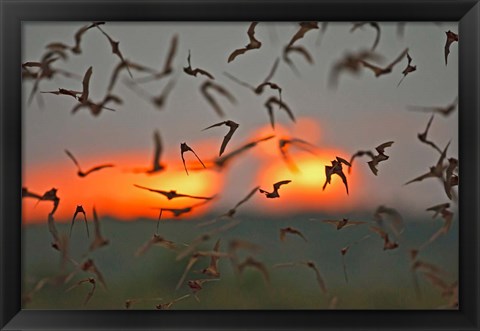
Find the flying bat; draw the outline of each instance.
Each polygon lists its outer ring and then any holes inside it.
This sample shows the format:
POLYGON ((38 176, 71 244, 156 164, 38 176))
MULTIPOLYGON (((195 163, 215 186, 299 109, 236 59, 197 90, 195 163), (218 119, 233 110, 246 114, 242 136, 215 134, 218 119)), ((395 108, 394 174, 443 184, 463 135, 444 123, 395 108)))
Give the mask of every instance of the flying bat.
POLYGON ((447 66, 448 60, 448 56, 450 52, 450 47, 452 43, 457 42, 458 42, 459 39, 458 34, 456 34, 450 30, 444 33, 446 33, 446 42, 444 48, 445 61, 445 65, 447 66))
POLYGON ((203 95, 205 99, 219 116, 222 117, 225 115, 222 109, 209 90, 213 90, 223 96, 233 104, 235 104, 236 100, 234 96, 227 90, 222 86, 218 84, 214 83, 210 80, 206 80, 200 87, 200 91, 202 95, 203 95))
POLYGON ((211 79, 214 79, 213 75, 212 75, 208 72, 202 69, 198 68, 193 69, 191 65, 191 54, 189 49, 188 57, 187 58, 188 66, 183 68, 184 72, 189 75, 196 77, 197 75, 198 74, 206 76, 211 79))
POLYGON ((77 175, 82 178, 85 177, 91 173, 106 168, 114 167, 114 165, 112 164, 105 164, 96 166, 92 168, 85 172, 82 171, 80 166, 78 162, 71 152, 70 152, 67 150, 65 150, 65 152, 68 156, 74 163, 77 167, 78 170, 77 175))
POLYGON ((260 41, 255 38, 255 29, 258 23, 259 22, 252 22, 249 27, 247 31, 248 39, 249 37, 249 42, 245 47, 234 50, 229 56, 227 62, 229 63, 233 61, 236 57, 245 53, 248 51, 260 48, 262 44, 260 41))
POLYGON ((278 192, 281 186, 287 184, 291 182, 291 180, 284 180, 273 184, 273 190, 272 192, 268 192, 259 188, 259 192, 265 194, 266 197, 269 198, 279 198, 280 196, 278 192))
POLYGON ((207 130, 211 128, 216 127, 223 125, 229 126, 229 130, 226 135, 225 135, 221 145, 219 153, 219 157, 223 154, 228 143, 231 139, 234 133, 238 128, 239 124, 233 121, 229 120, 214 124, 202 130, 202 131, 207 130))
POLYGON ((180 148, 181 146, 181 156, 184 167, 187 174, 188 176, 189 174, 185 163, 184 154, 186 152, 192 152, 205 169, 206 167, 204 164, 192 148, 188 146, 185 142, 182 142, 180 148))

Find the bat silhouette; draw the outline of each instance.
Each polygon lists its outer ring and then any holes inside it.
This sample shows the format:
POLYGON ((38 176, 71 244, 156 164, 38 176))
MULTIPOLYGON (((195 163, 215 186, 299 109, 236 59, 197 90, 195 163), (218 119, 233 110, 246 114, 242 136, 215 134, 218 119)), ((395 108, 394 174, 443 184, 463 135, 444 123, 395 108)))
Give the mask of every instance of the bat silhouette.
POLYGON ((408 52, 408 48, 406 48, 396 59, 387 66, 385 67, 380 67, 376 65, 374 65, 364 60, 360 60, 363 65, 363 66, 371 70, 377 78, 383 75, 391 73, 395 65, 399 63, 407 54, 408 52))
POLYGON ((380 227, 383 227, 384 221, 385 221, 383 215, 388 215, 390 222, 390 227, 393 231, 396 236, 398 236, 404 231, 405 225, 403 219, 401 215, 396 209, 382 205, 376 208, 374 215, 375 220, 380 227))
POLYGON ((92 208, 95 237, 93 241, 91 243, 89 249, 90 252, 105 246, 109 244, 111 242, 110 241, 102 236, 100 228, 100 222, 95 207, 92 208))
POLYGON ((237 265, 238 270, 241 275, 247 267, 255 268, 256 269, 260 272, 261 272, 263 276, 266 283, 270 285, 270 276, 268 271, 265 265, 251 256, 248 256, 245 260, 237 265))
POLYGON ((211 94, 210 90, 213 90, 223 96, 231 102, 229 103, 235 104, 236 100, 234 96, 227 90, 222 86, 218 84, 212 82, 210 79, 201 84, 200 89, 201 94, 203 95, 205 99, 219 116, 222 117, 225 115, 222 109, 218 103, 215 99, 211 94))
POLYGON ((431 146, 432 147, 440 153, 442 153, 442 152, 438 146, 434 143, 433 142, 428 140, 427 138, 428 132, 430 128, 432 122, 434 118, 434 114, 432 114, 427 124, 425 131, 421 133, 418 133, 417 136, 418 138, 421 142, 431 146))
POLYGON ((458 42, 459 39, 458 34, 456 34, 450 30, 444 33, 446 33, 446 42, 444 48, 445 64, 447 67, 448 61, 448 56, 450 53, 450 47, 452 43, 457 42, 458 42))
POLYGON ((154 153, 153 158, 152 167, 147 169, 136 169, 133 171, 137 173, 142 172, 144 172, 148 174, 152 174, 163 171, 166 167, 166 165, 162 163, 161 162, 161 155, 163 151, 163 147, 162 142, 159 131, 155 130, 153 135, 154 145, 154 153))
POLYGON ((247 31, 248 39, 249 37, 249 42, 245 47, 234 50, 229 56, 227 62, 229 63, 233 61, 236 57, 245 53, 248 51, 260 48, 262 44, 260 41, 255 38, 255 29, 258 23, 259 22, 252 22, 249 27, 247 31))
POLYGON ((173 61, 176 55, 178 47, 178 35, 174 35, 171 40, 169 49, 165 63, 161 71, 153 75, 141 78, 136 80, 137 83, 144 83, 149 82, 154 80, 158 80, 169 75, 173 72, 174 68, 173 67, 173 61))
POLYGON ((85 25, 75 32, 74 39, 75 43, 74 46, 70 46, 60 42, 51 43, 46 46, 47 49, 58 49, 58 48, 62 49, 67 49, 71 51, 72 53, 77 55, 82 53, 81 47, 81 41, 84 34, 90 29, 100 25, 104 25, 106 23, 104 22, 93 22, 93 23, 85 25))
POLYGON ((349 194, 348 189, 348 185, 346 177, 344 173, 343 172, 342 163, 348 166, 351 166, 349 162, 342 158, 337 156, 336 159, 331 161, 331 166, 326 165, 325 170, 326 180, 323 186, 322 190, 325 190, 326 186, 331 183, 331 177, 335 174, 341 178, 346 188, 347 195, 349 194))
POLYGON ((207 282, 216 281, 220 280, 217 278, 215 279, 204 279, 192 280, 188 280, 187 283, 188 287, 191 289, 194 296, 198 303, 200 300, 197 295, 197 291, 198 292, 203 289, 203 284, 207 282))
POLYGON ((391 147, 393 145, 394 141, 390 141, 381 144, 375 148, 377 155, 370 151, 366 150, 357 151, 356 153, 352 155, 350 161, 349 174, 351 171, 352 166, 355 158, 367 155, 372 159, 367 163, 370 169, 374 175, 378 175, 378 168, 377 170, 378 163, 388 160, 389 156, 385 154, 385 148, 391 147))
POLYGON ((90 66, 84 75, 82 82, 82 91, 76 91, 60 88, 56 91, 43 91, 40 93, 46 93, 58 95, 64 95, 71 96, 81 103, 85 102, 88 100, 89 94, 89 84, 91 76, 93 72, 92 66, 90 66))
POLYGON ((165 107, 167 100, 173 89, 176 83, 176 80, 170 80, 163 88, 161 92, 157 95, 153 95, 143 89, 136 83, 132 81, 125 81, 125 85, 128 87, 140 96, 152 103, 156 109, 161 110, 165 107))
POLYGON ((274 268, 293 267, 300 266, 304 266, 309 268, 313 270, 315 274, 317 282, 321 290, 324 294, 327 294, 328 292, 325 281, 324 280, 318 268, 314 262, 312 261, 302 261, 300 262, 294 262, 277 264, 273 266, 274 268))
POLYGON ((286 235, 289 234, 297 235, 299 236, 306 242, 308 241, 306 237, 297 229, 292 227, 286 227, 280 229, 280 239, 281 241, 285 241, 286 235))
POLYGON ((188 146, 185 142, 182 142, 180 147, 181 149, 181 156, 185 171, 186 171, 187 175, 189 175, 185 162, 184 155, 185 152, 192 152, 205 169, 206 167, 204 164, 192 148, 188 146))
POLYGON ((264 104, 267 109, 267 111, 269 116, 272 129, 275 129, 274 110, 273 105, 275 104, 279 106, 279 109, 284 109, 292 121, 295 123, 296 121, 293 113, 286 103, 285 103, 276 97, 272 96, 265 102, 267 103, 264 104))
POLYGON ((103 275, 98 268, 92 259, 88 259, 79 266, 81 270, 96 275, 97 279, 105 289, 107 289, 107 285, 103 276, 103 275))
POLYGON ((351 32, 353 32, 359 28, 360 28, 367 24, 376 30, 376 36, 373 44, 371 48, 369 49, 372 51, 374 51, 378 45, 381 36, 381 32, 379 24, 376 22, 355 22, 354 24, 353 22, 353 26, 350 31, 351 32))
POLYGON ((366 224, 368 222, 360 221, 352 221, 347 218, 343 218, 340 220, 322 220, 322 222, 333 225, 337 230, 341 230, 343 228, 351 226, 366 224))
POLYGON ((377 233, 384 241, 383 251, 384 250, 391 250, 395 249, 399 247, 399 245, 397 242, 391 241, 390 241, 388 233, 383 230, 380 228, 373 226, 372 225, 369 229, 375 233, 377 233))
POLYGON ((449 231, 453 222, 453 218, 454 214, 449 210, 450 206, 450 203, 444 203, 425 209, 428 211, 434 211, 432 218, 436 218, 440 214, 444 221, 444 223, 441 228, 432 235, 425 243, 420 246, 420 250, 425 248, 425 247, 433 242, 441 236, 447 234, 449 231))
POLYGON ((319 29, 318 22, 300 22, 299 24, 300 28, 297 31, 292 37, 290 41, 287 45, 287 47, 293 46, 294 43, 298 40, 303 38, 308 31, 316 29, 319 29))
POLYGON ((300 74, 299 70, 296 67, 293 62, 289 57, 290 53, 297 53, 301 55, 305 58, 306 62, 312 65, 314 64, 314 62, 313 58, 306 48, 302 46, 295 46, 291 45, 293 46, 287 46, 284 48, 283 55, 283 59, 289 66, 294 72, 298 77, 300 74))
POLYGON ((135 256, 138 257, 143 255, 153 246, 158 246, 163 247, 170 250, 174 250, 177 248, 176 244, 172 241, 168 240, 157 234, 154 234, 153 237, 144 244, 135 252, 135 256))
POLYGON ((121 61, 121 62, 125 63, 126 67, 127 70, 131 78, 133 79, 133 76, 130 70, 127 62, 126 62, 122 53, 119 46, 120 42, 115 40, 102 29, 99 25, 100 24, 93 23, 101 32, 107 39, 108 40, 111 47, 112 53, 118 57, 121 61))
POLYGON ((292 172, 298 172, 299 170, 298 168, 292 160, 289 153, 289 147, 293 145, 314 155, 316 154, 312 149, 316 147, 308 142, 301 139, 295 138, 283 138, 278 140, 278 144, 279 150, 283 159, 292 172))
MULTIPOLYGON (((211 277, 217 278, 220 277, 220 273, 218 269, 218 262, 220 258, 220 256, 216 255, 212 255, 210 258, 210 263, 208 267, 201 270, 201 273, 205 274, 211 277)), ((213 252, 219 252, 220 247, 221 239, 218 239, 214 247, 213 252)))
POLYGON ((281 186, 287 184, 291 182, 291 180, 284 180, 273 184, 273 190, 272 192, 268 192, 259 188, 259 192, 265 194, 266 197, 269 198, 279 198, 280 196, 278 192, 281 186))
POLYGON ((458 169, 458 159, 454 158, 448 158, 449 164, 446 170, 446 177, 444 183, 444 185, 445 191, 449 199, 452 200, 453 196, 452 195, 452 186, 458 185, 458 176, 454 175, 454 171, 458 169))
POLYGON ((202 130, 203 131, 207 130, 211 128, 216 127, 223 125, 229 126, 229 130, 227 134, 225 135, 221 145, 219 153, 219 157, 223 154, 228 143, 231 139, 234 133, 238 128, 239 124, 233 121, 229 120, 214 124, 202 130))
POLYGON ((279 58, 277 58, 274 63, 274 64, 266 78, 262 82, 256 86, 254 86, 239 79, 232 75, 227 72, 223 73, 230 79, 238 84, 247 88, 257 95, 262 95, 266 87, 268 87, 273 90, 277 90, 279 94, 279 100, 282 100, 282 88, 278 84, 271 82, 271 80, 276 71, 278 67, 279 62, 279 58))
POLYGON ((443 172, 444 168, 445 168, 443 164, 446 157, 446 153, 450 144, 450 141, 446 146, 439 158, 435 166, 430 167, 428 172, 417 177, 405 183, 404 185, 407 185, 414 182, 419 181, 423 181, 424 179, 431 178, 435 178, 435 177, 440 179, 443 180, 443 172))
POLYGON ((156 309, 159 310, 167 310, 171 308, 173 304, 174 304, 179 301, 183 300, 191 296, 191 294, 187 294, 183 296, 175 299, 169 302, 161 304, 156 305, 156 309))
POLYGON ((89 109, 91 114, 95 116, 99 116, 103 109, 106 109, 112 111, 116 111, 115 109, 107 107, 106 105, 111 102, 115 103, 116 104, 123 104, 123 100, 121 99, 117 96, 109 94, 107 94, 102 101, 101 101, 97 103, 94 102, 89 99, 76 105, 72 110, 72 114, 74 114, 79 110, 83 108, 87 108, 89 109))
POLYGON ((22 198, 34 198, 38 200, 39 200, 43 197, 41 195, 34 193, 30 191, 25 187, 22 187, 22 198))
POLYGON ((407 51, 407 62, 408 60, 407 66, 402 72, 403 76, 397 85, 397 87, 400 85, 407 75, 415 71, 416 71, 417 67, 416 65, 411 65, 412 59, 407 51))
POLYGON ((51 215, 53 216, 55 212, 58 207, 60 200, 60 199, 57 195, 57 191, 59 191, 55 188, 53 188, 48 191, 45 192, 37 202, 36 206, 42 201, 52 201, 53 203, 53 208, 49 215, 51 215))
POLYGON ((80 166, 78 162, 71 152, 70 152, 67 150, 65 150, 65 152, 68 156, 74 163, 76 166, 78 170, 77 175, 82 178, 85 177, 91 173, 106 168, 114 167, 114 165, 112 164, 105 164, 96 166, 92 168, 85 172, 82 171, 80 166))
POLYGON ((73 216, 71 223, 70 232, 70 238, 71 236, 73 227, 76 217, 79 213, 83 214, 83 216, 86 228, 87 233, 87 237, 89 237, 89 233, 87 219, 85 211, 82 205, 77 205, 76 209, 73 216))
POLYGON ((357 52, 348 52, 334 64, 330 73, 329 82, 330 88, 337 88, 340 76, 343 72, 347 72, 355 76, 359 75, 363 67, 363 62, 367 60, 372 61, 378 61, 383 60, 381 56, 369 50, 361 50, 357 52))
POLYGON ((413 106, 409 106, 408 109, 412 111, 429 112, 438 113, 446 117, 447 116, 451 114, 457 107, 458 101, 458 97, 456 97, 454 101, 450 104, 444 107, 425 107, 413 106))
POLYGON ((123 60, 125 61, 120 61, 114 69, 110 78, 110 81, 108 87, 108 92, 112 91, 121 72, 122 71, 126 69, 129 70, 135 70, 139 72, 144 72, 152 74, 154 74, 156 71, 153 69, 137 63, 132 62, 128 60, 123 60))
POLYGON ((95 291, 96 287, 96 282, 94 278, 89 278, 78 281, 76 284, 75 284, 66 290, 65 292, 68 292, 72 290, 77 287, 87 283, 92 285, 92 287, 90 291, 88 292, 83 304, 86 305, 89 301, 93 295, 95 291))
POLYGON ((214 79, 213 75, 212 75, 208 72, 202 69, 198 68, 193 69, 191 65, 191 54, 189 49, 188 57, 187 58, 188 66, 183 68, 184 72, 189 75, 196 77, 197 75, 198 74, 206 76, 211 79, 214 79))
POLYGON ((212 197, 206 197, 196 196, 185 194, 181 194, 176 192, 176 190, 172 190, 168 191, 162 190, 153 189, 142 186, 135 184, 134 185, 135 187, 146 190, 163 195, 169 200, 171 200, 175 198, 179 198, 184 197, 188 198, 206 200, 210 200, 214 198, 212 197))

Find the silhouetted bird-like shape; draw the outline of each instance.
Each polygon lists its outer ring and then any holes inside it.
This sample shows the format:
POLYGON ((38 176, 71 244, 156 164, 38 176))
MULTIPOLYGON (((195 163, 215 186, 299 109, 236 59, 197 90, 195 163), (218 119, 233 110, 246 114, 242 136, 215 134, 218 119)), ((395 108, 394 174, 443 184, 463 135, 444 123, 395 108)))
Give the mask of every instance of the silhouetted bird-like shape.
POLYGON ((80 166, 78 162, 71 152, 70 152, 67 150, 65 150, 65 152, 68 156, 74 163, 76 166, 78 170, 77 175, 80 177, 85 177, 91 173, 105 168, 114 167, 114 165, 112 164, 107 164, 96 166, 92 168, 85 172, 82 171, 80 166))
MULTIPOLYGON (((210 258, 210 263, 208 267, 201 270, 201 274, 202 273, 211 277, 215 277, 216 278, 220 277, 220 273, 218 267, 218 262, 220 258, 220 256, 216 255, 212 255, 210 258)), ((220 248, 221 239, 218 239, 213 249, 213 252, 219 252, 220 248)))
POLYGON ((238 128, 239 124, 233 121, 229 120, 214 124, 202 130, 202 131, 207 130, 211 128, 216 127, 223 125, 229 126, 229 130, 226 135, 225 135, 221 145, 219 153, 219 157, 223 154, 228 143, 231 139, 234 133, 238 128))
POLYGON ((454 158, 449 158, 448 160, 449 164, 446 170, 446 175, 445 179, 444 184, 445 191, 449 199, 452 200, 453 197, 452 192, 452 187, 458 185, 458 176, 454 175, 454 171, 458 169, 458 159, 454 158))
POLYGON ((184 197, 193 199, 210 200, 214 198, 212 197, 206 197, 183 194, 177 193, 177 191, 175 190, 166 191, 164 190, 153 189, 142 186, 135 184, 134 185, 135 187, 146 190, 163 195, 169 200, 171 200, 175 198, 179 198, 184 197))
POLYGON ((425 209, 428 211, 434 211, 432 218, 436 218, 439 214, 443 218, 444 222, 443 226, 430 237, 425 243, 420 246, 419 250, 424 248, 433 242, 441 236, 447 234, 451 227, 453 220, 453 216, 454 216, 453 212, 449 210, 450 206, 450 203, 444 203, 425 209))
POLYGON ((395 249, 400 246, 399 245, 397 242, 391 241, 390 241, 388 233, 381 229, 381 228, 373 226, 372 227, 371 225, 370 230, 378 234, 384 241, 384 245, 383 250, 391 250, 395 249))
POLYGON ((427 124, 425 131, 422 133, 418 133, 417 136, 420 141, 432 147, 440 153, 442 153, 441 149, 434 143, 433 142, 428 140, 427 137, 430 127, 434 118, 434 114, 432 114, 427 124))
POLYGON ((247 31, 248 39, 249 37, 249 42, 245 47, 234 50, 229 56, 227 62, 228 60, 228 63, 232 62, 236 57, 245 53, 248 51, 260 48, 262 44, 259 40, 255 38, 255 29, 258 23, 259 22, 252 22, 249 27, 247 31))
POLYGON ((376 36, 373 44, 371 48, 369 49, 372 51, 374 51, 378 45, 381 35, 381 30, 379 24, 376 22, 355 22, 350 30, 350 32, 353 32, 359 28, 360 28, 367 24, 376 30, 376 36))
POLYGON ((378 168, 377 170, 378 163, 388 160, 389 156, 385 154, 385 148, 393 146, 394 141, 390 141, 381 144, 375 148, 378 154, 376 155, 372 152, 367 150, 367 151, 361 150, 363 151, 358 151, 351 156, 350 163, 349 172, 350 174, 353 162, 356 157, 360 157, 366 155, 372 159, 367 163, 370 169, 374 175, 378 175, 378 168))
POLYGON ((284 180, 273 184, 273 190, 272 192, 268 192, 259 188, 259 192, 265 194, 266 197, 269 198, 279 198, 280 196, 278 192, 281 186, 287 184, 291 182, 291 180, 284 180))
POLYGON ((45 93, 59 95, 65 95, 70 96, 74 98, 81 103, 87 101, 89 96, 89 84, 91 76, 93 72, 93 70, 91 66, 90 66, 85 73, 83 78, 82 85, 82 91, 77 91, 60 88, 56 91, 43 91, 40 93, 45 93))
POLYGON ((346 227, 360 225, 368 223, 364 221, 352 221, 347 218, 343 218, 340 220, 323 220, 322 222, 333 225, 337 230, 340 230, 346 227))
POLYGON ((163 88, 158 95, 154 95, 148 92, 142 88, 136 83, 132 81, 125 81, 126 86, 128 87, 140 96, 151 103, 157 110, 161 110, 165 107, 167 100, 176 84, 176 80, 169 80, 163 88))
POLYGON ((48 191, 45 192, 37 202, 36 206, 37 205, 42 201, 52 201, 53 203, 53 208, 49 215, 52 215, 52 217, 58 207, 60 200, 60 199, 57 195, 57 191, 59 191, 55 188, 53 188, 48 191))
POLYGON ((102 285, 105 289, 107 289, 107 285, 102 273, 100 271, 97 266, 93 260, 94 259, 88 259, 79 266, 81 270, 95 275, 97 279, 102 285))
POLYGON ((325 190, 327 184, 330 184, 332 175, 336 174, 336 175, 340 177, 345 185, 347 194, 349 194, 348 187, 347 179, 344 173, 343 172, 342 163, 348 166, 351 166, 349 162, 342 158, 337 156, 336 159, 331 161, 331 166, 325 165, 325 170, 326 180, 324 184, 322 189, 325 190))
POLYGON ((54 42, 47 45, 46 48, 51 50, 60 49, 67 49, 71 51, 72 53, 77 55, 82 53, 81 47, 81 41, 84 34, 90 29, 100 25, 104 25, 106 23, 104 22, 94 22, 89 24, 85 25, 78 30, 77 31, 74 36, 75 44, 74 46, 70 46, 60 42, 54 42))
POLYGON ((87 219, 85 211, 82 205, 77 205, 76 209, 73 216, 71 223, 70 232, 70 237, 71 237, 73 226, 76 218, 79 213, 83 214, 83 216, 86 228, 87 233, 87 237, 89 237, 89 233, 87 219))
POLYGON ((197 75, 198 74, 206 76, 211 79, 214 79, 213 75, 206 71, 202 69, 198 68, 193 69, 191 65, 191 54, 189 49, 188 57, 187 58, 188 66, 183 68, 184 72, 189 75, 196 77, 197 75))
POLYGON ((277 58, 274 63, 269 73, 265 79, 261 83, 256 86, 254 86, 239 79, 232 75, 227 72, 224 73, 226 76, 238 84, 247 88, 251 90, 254 94, 258 95, 262 95, 266 87, 268 87, 273 90, 277 90, 279 94, 279 100, 282 100, 282 88, 277 84, 271 81, 278 67, 279 62, 279 58, 277 58))
POLYGON ((458 96, 452 103, 446 106, 442 107, 429 107, 409 106, 408 109, 413 111, 428 112, 438 113, 446 117, 447 116, 454 111, 457 107, 458 101, 458 96))
POLYGON ((364 69, 363 62, 367 60, 372 61, 378 61, 382 59, 380 55, 368 50, 361 50, 357 52, 348 52, 334 64, 330 74, 329 83, 330 88, 336 88, 338 85, 339 77, 341 73, 346 72, 356 76, 360 74, 362 67, 364 69))
POLYGON ((77 287, 87 283, 91 285, 92 287, 90 291, 88 292, 83 304, 86 305, 89 301, 93 295, 95 291, 96 287, 96 282, 94 278, 88 277, 90 278, 80 280, 75 284, 66 290, 65 292, 68 292, 72 290, 77 287))
POLYGON ((185 142, 182 142, 180 147, 181 149, 181 156, 184 167, 187 174, 188 176, 189 174, 185 163, 184 154, 186 152, 192 152, 205 169, 206 167, 204 164, 192 148, 188 146, 185 142))
POLYGON ((161 155, 163 151, 163 147, 159 131, 155 130, 153 135, 154 145, 154 153, 153 158, 152 167, 147 169, 135 169, 134 172, 144 172, 148 174, 152 174, 163 171, 166 167, 166 165, 162 163, 161 162, 161 155))
POLYGON ((166 59, 165 63, 161 71, 156 73, 156 74, 141 78, 136 80, 137 83, 143 83, 161 79, 171 74, 174 70, 173 65, 173 61, 176 55, 178 47, 178 35, 174 35, 171 40, 170 45, 166 59))
POLYGON ((404 231, 405 226, 402 215, 396 209, 382 205, 377 207, 374 216, 375 220, 380 227, 383 227, 385 219, 383 215, 387 215, 390 222, 389 224, 395 235, 398 236, 404 231))
POLYGON ((450 144, 450 141, 446 146, 439 158, 435 166, 431 166, 428 172, 417 177, 405 183, 404 185, 408 185, 409 184, 417 181, 421 181, 428 178, 436 178, 434 177, 441 179, 443 182, 443 171, 445 168, 444 164, 443 164, 446 157, 446 153, 450 144))
POLYGON ((235 104, 236 100, 234 96, 227 90, 221 85, 217 84, 210 80, 208 80, 201 84, 200 89, 201 94, 203 95, 205 99, 219 116, 222 117, 225 115, 222 109, 216 100, 211 94, 210 90, 213 90, 223 96, 233 104, 235 104))
POLYGON ((317 282, 321 290, 324 294, 327 294, 328 292, 325 281, 321 275, 320 271, 316 265, 313 261, 300 261, 302 262, 297 262, 283 263, 274 265, 274 268, 293 267, 300 266, 304 266, 313 270, 315 274, 317 282))
POLYGON ((144 244, 135 252, 135 256, 138 257, 144 254, 153 246, 158 246, 163 247, 170 250, 174 250, 178 247, 177 246, 173 241, 168 240, 161 236, 155 233, 151 239, 150 239, 144 244))
POLYGON ((239 273, 242 274, 247 267, 255 268, 256 269, 260 272, 261 272, 267 284, 270 284, 270 276, 265 264, 257 260, 251 256, 248 256, 245 260, 237 265, 239 273))
POLYGON ((97 24, 94 22, 93 24, 98 28, 107 39, 108 40, 111 47, 112 53, 118 57, 122 62, 126 64, 126 68, 131 78, 133 78, 133 76, 128 66, 128 63, 126 62, 122 53, 119 46, 120 42, 115 40, 108 34, 97 24))
POLYGON ((307 239, 300 230, 297 229, 292 227, 286 227, 280 229, 280 240, 283 241, 285 240, 287 234, 291 234, 299 236, 306 242, 308 241, 307 239))
POLYGON ((407 54, 408 52, 408 48, 406 48, 396 59, 387 66, 385 67, 380 67, 376 65, 374 65, 364 60, 360 60, 363 65, 363 66, 371 70, 375 75, 375 77, 379 77, 383 75, 391 73, 395 65, 399 63, 407 54))
POLYGON ((402 72, 403 76, 397 85, 397 87, 398 87, 408 74, 412 73, 412 72, 416 71, 417 67, 416 65, 411 65, 412 59, 407 51, 407 62, 408 60, 407 66, 402 72))
POLYGON ((93 251, 109 244, 111 242, 107 239, 102 236, 100 228, 100 222, 95 207, 93 207, 92 211, 93 215, 93 219, 95 236, 94 240, 90 243, 89 251, 93 251))
POLYGON ((450 30, 444 33, 446 33, 446 42, 444 48, 445 61, 445 65, 447 66, 448 60, 448 56, 450 53, 450 47, 452 43, 457 42, 458 42, 459 39, 458 34, 456 34, 450 30))
POLYGON ((140 64, 127 60, 123 61, 120 61, 114 69, 112 73, 108 87, 108 92, 110 93, 113 89, 118 78, 122 70, 134 70, 139 72, 143 72, 153 74, 156 72, 155 69, 150 68, 140 64))
POLYGON ((279 109, 283 109, 288 115, 293 122, 295 122, 296 121, 293 113, 287 104, 281 100, 276 97, 272 96, 271 96, 264 104, 267 109, 268 114, 269 116, 272 129, 275 129, 274 110, 273 106, 275 104, 279 106, 279 109))
POLYGON ((290 169, 290 170, 294 172, 298 172, 299 170, 298 168, 292 160, 289 153, 289 147, 294 146, 301 149, 306 151, 316 156, 316 153, 312 150, 317 147, 312 144, 304 140, 297 138, 283 138, 278 140, 278 146, 282 157, 285 162, 290 169))

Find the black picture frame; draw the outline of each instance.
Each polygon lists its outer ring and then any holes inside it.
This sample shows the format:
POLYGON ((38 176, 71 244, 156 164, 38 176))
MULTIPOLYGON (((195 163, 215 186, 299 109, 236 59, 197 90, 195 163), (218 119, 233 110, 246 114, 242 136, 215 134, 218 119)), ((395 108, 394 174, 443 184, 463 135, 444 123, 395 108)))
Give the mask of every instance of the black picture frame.
POLYGON ((383 329, 480 330, 479 297, 479 198, 480 86, 480 4, 477 0, 359 1, 350 0, 324 1, 291 0, 263 1, 238 0, 228 1, 215 0, 95 1, 88 0, 68 1, 0 0, 1 20, 1 97, 0 123, 1 127, 0 168, 0 221, 1 227, 0 322, 1 330, 47 330, 74 329, 81 330, 120 329, 124 330, 215 329, 278 329, 383 329), (112 21, 324 21, 458 21, 461 40, 459 47, 459 152, 461 177, 459 188, 460 269, 459 290, 460 310, 443 311, 344 310, 334 311, 306 311, 300 310, 278 311, 90 311, 45 311, 21 310, 21 176, 21 31, 22 21, 102 21, 112 21))

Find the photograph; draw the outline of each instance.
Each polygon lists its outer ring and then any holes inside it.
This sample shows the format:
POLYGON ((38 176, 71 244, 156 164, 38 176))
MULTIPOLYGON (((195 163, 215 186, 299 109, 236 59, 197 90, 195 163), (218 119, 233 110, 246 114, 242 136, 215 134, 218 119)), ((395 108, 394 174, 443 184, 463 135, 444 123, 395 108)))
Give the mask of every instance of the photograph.
POLYGON ((21 24, 21 293, 21 310, 459 310, 459 263, 459 189, 459 110, 459 78, 459 22, 355 22, 103 21, 25 21, 21 24))

